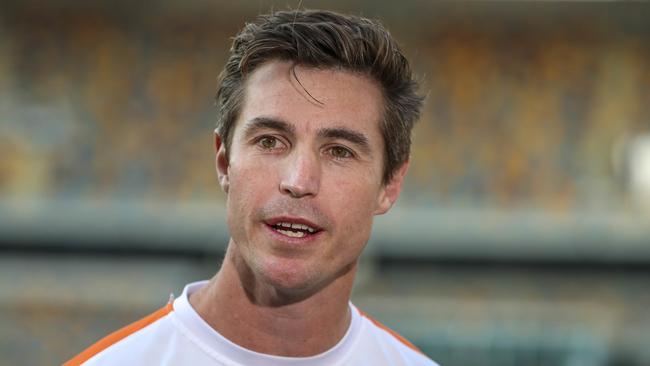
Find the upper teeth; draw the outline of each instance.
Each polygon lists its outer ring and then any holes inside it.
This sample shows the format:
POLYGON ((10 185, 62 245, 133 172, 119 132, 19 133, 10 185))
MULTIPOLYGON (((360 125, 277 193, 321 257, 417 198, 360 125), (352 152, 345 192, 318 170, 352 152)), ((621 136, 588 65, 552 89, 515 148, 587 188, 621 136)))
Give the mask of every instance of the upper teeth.
POLYGON ((276 224, 276 225, 288 228, 296 229, 301 230, 305 230, 311 233, 312 233, 316 230, 304 224, 303 224, 284 222, 280 222, 276 224))

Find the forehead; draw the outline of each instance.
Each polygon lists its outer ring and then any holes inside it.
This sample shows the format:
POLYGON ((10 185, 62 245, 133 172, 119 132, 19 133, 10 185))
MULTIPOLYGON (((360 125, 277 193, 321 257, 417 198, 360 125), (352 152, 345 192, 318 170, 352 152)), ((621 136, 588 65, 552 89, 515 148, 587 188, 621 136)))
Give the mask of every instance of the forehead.
POLYGON ((383 113, 383 96, 377 83, 368 77, 355 73, 333 69, 319 69, 294 65, 288 62, 272 61, 260 66, 248 76, 245 86, 243 104, 237 125, 243 124, 259 116, 278 118, 294 124, 298 130, 303 129, 330 127, 343 127, 355 129, 367 134, 369 139, 377 139, 381 144, 381 135, 379 123, 383 113))

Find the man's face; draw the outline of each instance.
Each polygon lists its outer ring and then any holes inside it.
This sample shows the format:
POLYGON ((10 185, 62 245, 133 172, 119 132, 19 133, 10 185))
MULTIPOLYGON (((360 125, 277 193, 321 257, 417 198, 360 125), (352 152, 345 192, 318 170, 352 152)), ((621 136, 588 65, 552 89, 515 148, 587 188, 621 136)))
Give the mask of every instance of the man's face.
POLYGON ((348 72, 299 67, 286 62, 274 61, 260 66, 248 77, 242 109, 232 135, 231 146, 226 158, 225 148, 217 135, 217 166, 221 184, 228 196, 228 224, 232 240, 231 247, 235 257, 257 279, 284 291, 303 291, 318 288, 355 268, 358 258, 370 235, 373 216, 387 211, 397 197, 406 166, 396 173, 392 183, 382 185, 382 168, 384 145, 379 125, 382 112, 383 98, 379 87, 368 78, 348 72))

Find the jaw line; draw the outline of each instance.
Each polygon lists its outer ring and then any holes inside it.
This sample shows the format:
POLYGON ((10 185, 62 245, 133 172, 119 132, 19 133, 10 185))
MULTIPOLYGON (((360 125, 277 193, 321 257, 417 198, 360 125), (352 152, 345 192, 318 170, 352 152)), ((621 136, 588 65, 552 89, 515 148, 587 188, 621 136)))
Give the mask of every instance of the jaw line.
POLYGON ((231 238, 226 254, 224 262, 231 263, 238 277, 243 290, 250 303, 260 307, 277 308, 301 302, 313 296, 341 278, 351 273, 354 279, 358 265, 358 258, 352 262, 344 266, 338 271, 331 276, 324 278, 316 284, 294 287, 285 287, 274 284, 261 273, 256 273, 254 269, 247 263, 238 251, 236 243, 231 238))

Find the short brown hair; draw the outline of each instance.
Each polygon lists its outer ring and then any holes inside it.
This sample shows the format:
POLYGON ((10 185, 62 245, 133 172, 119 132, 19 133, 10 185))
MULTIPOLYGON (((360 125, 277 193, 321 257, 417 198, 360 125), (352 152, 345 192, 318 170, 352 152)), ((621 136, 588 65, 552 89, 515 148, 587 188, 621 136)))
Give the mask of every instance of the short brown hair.
POLYGON ((330 11, 312 10, 295 10, 278 12, 260 16, 256 22, 246 24, 234 39, 230 50, 231 54, 221 74, 216 99, 218 112, 217 131, 221 136, 228 152, 230 145, 233 127, 239 115, 243 99, 246 76, 262 64, 271 60, 291 61, 296 65, 321 68, 338 68, 366 75, 380 83, 385 100, 385 112, 380 127, 385 144, 383 183, 388 183, 395 172, 409 157, 412 126, 418 118, 423 98, 416 93, 417 87, 407 60, 390 34, 379 22, 359 17, 338 14, 330 11))

